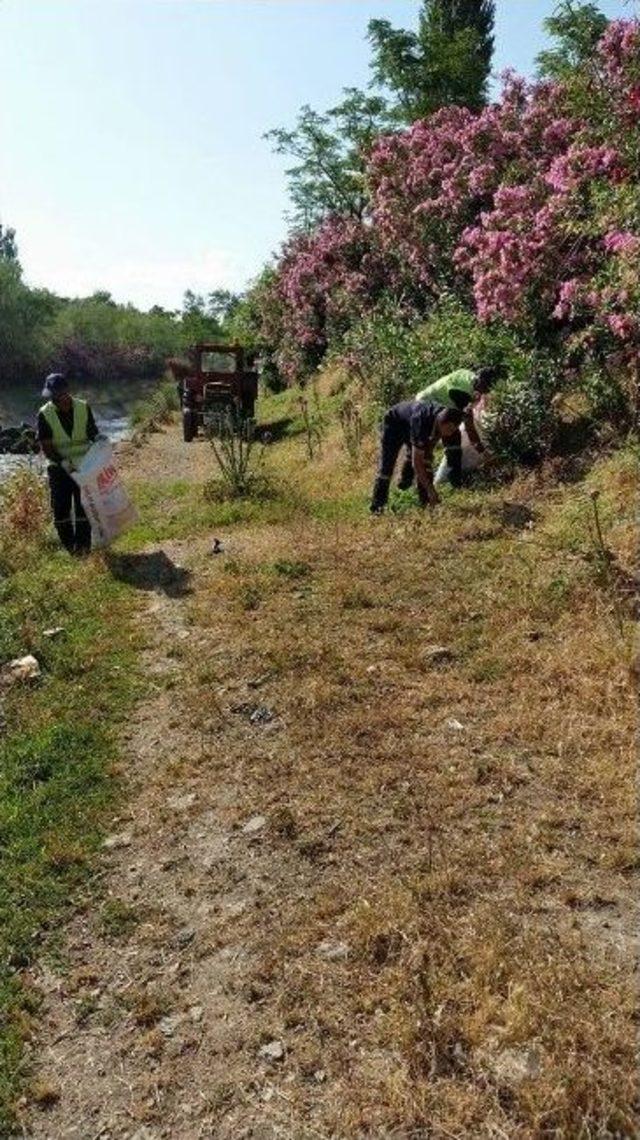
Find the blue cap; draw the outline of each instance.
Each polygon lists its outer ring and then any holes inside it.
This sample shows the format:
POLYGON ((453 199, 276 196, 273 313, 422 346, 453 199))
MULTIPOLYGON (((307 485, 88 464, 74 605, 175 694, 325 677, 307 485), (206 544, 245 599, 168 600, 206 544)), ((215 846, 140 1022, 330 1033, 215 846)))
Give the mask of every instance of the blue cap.
POLYGON ((51 373, 46 377, 44 389, 42 393, 43 397, 54 398, 64 392, 69 390, 69 383, 66 377, 61 373, 51 373))

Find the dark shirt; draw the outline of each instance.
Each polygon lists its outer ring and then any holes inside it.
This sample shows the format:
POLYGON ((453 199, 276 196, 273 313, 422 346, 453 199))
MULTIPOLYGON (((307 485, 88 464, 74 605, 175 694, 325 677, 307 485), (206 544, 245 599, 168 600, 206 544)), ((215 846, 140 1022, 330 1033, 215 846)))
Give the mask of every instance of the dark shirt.
POLYGON ((471 402, 472 397, 469 393, 458 389, 450 389, 449 394, 450 398, 458 410, 462 411, 466 410, 471 402))
MULTIPOLYGON (((38 416, 37 429, 37 435, 40 442, 53 439, 52 429, 41 411, 38 416)), ((72 436, 74 420, 74 411, 73 406, 68 412, 64 412, 58 409, 58 415, 62 426, 68 437, 72 436)), ((90 442, 94 442, 99 434, 99 430, 96 424, 91 408, 89 406, 88 410, 87 433, 87 437, 90 442)))
POLYGON ((442 410, 439 405, 418 401, 404 401, 391 408, 388 414, 388 421, 392 422, 400 433, 404 443, 420 449, 424 449, 433 442, 434 427, 437 415, 442 410))

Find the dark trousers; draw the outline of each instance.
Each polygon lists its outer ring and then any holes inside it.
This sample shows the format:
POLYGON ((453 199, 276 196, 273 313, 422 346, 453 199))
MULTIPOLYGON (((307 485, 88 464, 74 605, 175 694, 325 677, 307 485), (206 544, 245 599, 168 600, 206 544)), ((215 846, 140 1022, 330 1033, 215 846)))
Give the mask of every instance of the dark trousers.
POLYGON ((48 469, 51 503, 54 523, 62 545, 71 553, 82 553, 89 552, 91 548, 91 529, 81 501, 79 487, 67 472, 59 465, 51 465, 48 469))
POLYGON ((380 461, 372 495, 371 512, 383 511, 388 500, 390 484, 400 451, 405 447, 407 448, 399 485, 404 490, 412 485, 414 475, 411 459, 411 448, 407 436, 406 424, 397 420, 392 411, 386 414, 382 424, 380 461))

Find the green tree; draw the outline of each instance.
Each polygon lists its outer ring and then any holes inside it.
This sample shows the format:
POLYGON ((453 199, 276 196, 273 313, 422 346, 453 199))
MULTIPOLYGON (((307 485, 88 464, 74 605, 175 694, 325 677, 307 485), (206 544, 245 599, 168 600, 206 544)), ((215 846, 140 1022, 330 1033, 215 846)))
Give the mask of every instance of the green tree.
POLYGON ((609 23, 608 19, 594 3, 577 3, 572 0, 561 0, 552 15, 544 20, 544 27, 556 45, 541 52, 536 59, 538 74, 543 78, 565 81, 576 75, 588 65, 598 41, 604 33, 609 23))
POLYGON ((322 114, 305 105, 301 110, 296 125, 292 130, 281 128, 270 131, 265 137, 272 142, 275 152, 295 159, 295 164, 287 170, 291 200, 294 208, 291 221, 300 228, 311 229, 325 216, 333 213, 361 219, 368 203, 364 171, 366 153, 377 135, 389 125, 385 100, 379 95, 366 94, 354 88, 347 88, 341 103, 322 114))
POLYGON ((370 21, 368 36, 373 49, 372 71, 375 83, 390 93, 395 102, 393 110, 396 119, 407 124, 424 117, 443 106, 463 105, 476 110, 485 104, 494 44, 493 32, 495 15, 495 0, 423 0, 416 32, 394 28, 389 21, 378 19, 370 21))
POLYGON ((60 301, 46 290, 31 290, 23 283, 19 263, 11 258, 0 257, 0 383, 31 382, 43 365, 46 352, 46 330, 60 301))
POLYGON ((17 263, 18 261, 18 252, 15 237, 15 230, 11 228, 5 228, 0 222, 0 260, 17 263))
POLYGON ((187 290, 184 295, 183 300, 182 321, 181 321, 184 343, 188 345, 200 342, 217 339, 221 334, 221 329, 218 320, 208 312, 208 306, 207 299, 201 294, 196 294, 191 290, 187 290))
POLYGON ((221 327, 227 326, 232 319, 234 313, 237 309, 241 299, 239 295, 227 289, 220 288, 209 292, 207 299, 207 312, 208 316, 213 318, 221 327))

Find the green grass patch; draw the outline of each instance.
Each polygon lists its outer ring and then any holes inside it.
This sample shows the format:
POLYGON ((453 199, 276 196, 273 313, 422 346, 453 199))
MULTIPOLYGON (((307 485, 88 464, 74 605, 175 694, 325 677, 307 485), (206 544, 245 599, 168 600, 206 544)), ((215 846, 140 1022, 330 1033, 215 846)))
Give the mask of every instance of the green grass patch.
POLYGON ((0 662, 32 652, 41 664, 42 678, 31 685, 15 685, 2 695, 4 730, 0 742, 0 1133, 9 1136, 13 1121, 12 1107, 26 1077, 21 1048, 35 1010, 33 994, 21 985, 20 972, 46 944, 51 949, 60 920, 91 872, 91 858, 99 847, 106 813, 113 806, 118 789, 113 767, 117 758, 116 729, 142 689, 135 668, 140 639, 134 632, 134 599, 128 588, 112 579, 99 556, 83 564, 34 544, 33 555, 0 584, 0 662), (55 637, 45 636, 46 630, 61 629, 55 637))

